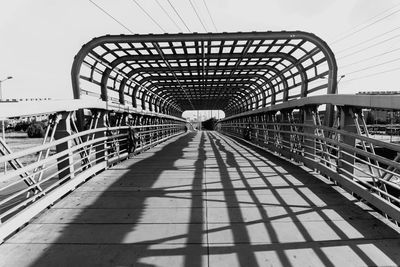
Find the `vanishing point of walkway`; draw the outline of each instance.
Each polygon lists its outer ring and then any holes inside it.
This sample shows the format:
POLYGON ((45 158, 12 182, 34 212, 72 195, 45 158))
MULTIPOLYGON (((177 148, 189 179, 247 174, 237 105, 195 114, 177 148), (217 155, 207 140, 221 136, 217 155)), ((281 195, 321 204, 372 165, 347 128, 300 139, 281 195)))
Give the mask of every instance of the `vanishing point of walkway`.
POLYGON ((228 267, 241 266, 331 266, 400 265, 400 233, 373 216, 372 210, 359 203, 352 196, 309 171, 265 152, 249 148, 238 142, 214 132, 198 132, 180 136, 120 164, 93 178, 40 215, 31 223, 0 246, 0 266, 185 266, 189 267, 203 266, 228 267))

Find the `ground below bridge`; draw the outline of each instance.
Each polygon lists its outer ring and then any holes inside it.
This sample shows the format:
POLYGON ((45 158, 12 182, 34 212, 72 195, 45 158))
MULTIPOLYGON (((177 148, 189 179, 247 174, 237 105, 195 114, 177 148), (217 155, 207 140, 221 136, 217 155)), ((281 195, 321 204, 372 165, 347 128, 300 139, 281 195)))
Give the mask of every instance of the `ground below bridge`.
POLYGON ((232 139, 214 132, 196 132, 180 136, 111 168, 90 180, 39 216, 31 223, 0 246, 0 266, 213 266, 322 266, 400 265, 400 233, 372 215, 373 211, 339 188, 309 171, 268 153, 250 148, 232 139))

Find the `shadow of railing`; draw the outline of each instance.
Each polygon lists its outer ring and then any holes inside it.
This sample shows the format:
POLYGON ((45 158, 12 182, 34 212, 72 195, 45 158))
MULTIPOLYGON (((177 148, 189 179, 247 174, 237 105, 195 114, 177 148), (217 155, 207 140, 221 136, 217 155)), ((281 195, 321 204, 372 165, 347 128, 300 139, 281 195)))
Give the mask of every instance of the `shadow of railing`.
MULTIPOLYGON (((96 193, 95 189, 91 192, 97 197, 92 203, 82 209, 76 217, 62 229, 62 233, 31 266, 128 266, 155 266, 140 260, 147 257, 163 257, 175 255, 184 256, 184 266, 202 266, 202 260, 205 252, 197 247, 202 246, 203 226, 202 216, 198 215, 203 213, 202 187, 205 155, 204 150, 204 136, 201 137, 198 147, 198 157, 195 161, 194 168, 194 179, 187 178, 192 182, 192 187, 198 190, 181 190, 169 191, 161 188, 151 189, 165 170, 178 170, 175 166, 176 161, 182 158, 185 150, 196 137, 196 133, 190 133, 179 137, 159 148, 155 148, 147 152, 150 156, 138 159, 132 164, 125 167, 121 163, 108 171, 111 176, 114 170, 126 169, 125 173, 102 192, 96 193), (147 199, 160 197, 161 201, 181 197, 190 201, 190 213, 187 232, 181 236, 172 236, 165 234, 165 238, 152 239, 149 232, 149 237, 135 242, 129 237, 139 226, 147 208, 147 199), (100 218, 100 224, 86 222, 88 218, 86 213, 99 208, 106 208, 105 216, 112 218, 120 218, 122 223, 113 224, 112 219, 100 218), (140 179, 140 187, 135 190, 129 190, 139 175, 145 176, 140 179), (123 209, 128 209, 127 213, 122 214, 118 213, 118 204, 123 209), (183 194, 191 192, 188 196, 173 195, 174 192, 183 194), (117 187, 127 186, 126 190, 118 191, 117 187), (177 243, 167 244, 172 240, 178 240, 177 243), (108 202, 117 198, 115 203, 108 202), (179 240, 186 240, 182 245, 179 240)), ((169 222, 161 219, 156 223, 169 224, 169 222)))
MULTIPOLYGON (((332 266, 336 265, 331 259, 329 253, 324 249, 334 246, 348 247, 364 265, 376 265, 375 259, 359 247, 363 245, 371 244, 380 250, 383 254, 394 262, 398 261, 397 255, 393 255, 393 250, 386 245, 379 242, 380 237, 378 233, 382 233, 381 239, 400 238, 399 233, 355 204, 355 199, 351 200, 340 194, 331 186, 324 186, 327 185, 309 172, 263 150, 255 148, 248 148, 244 142, 234 140, 218 134, 209 134, 215 154, 225 153, 226 157, 226 163, 219 157, 219 166, 222 171, 227 166, 236 168, 238 174, 261 216, 260 220, 242 223, 241 229, 254 224, 263 224, 270 237, 271 244, 265 245, 248 242, 242 242, 238 255, 239 259, 248 254, 246 250, 254 252, 272 250, 277 253, 280 263, 285 266, 291 266, 287 251, 297 249, 310 249, 324 266, 332 266), (237 158, 245 159, 246 165, 253 169, 259 177, 262 177, 266 187, 283 208, 286 214, 275 216, 269 216, 263 207, 263 204, 258 198, 243 172, 237 158), (293 211, 294 205, 286 201, 277 188, 265 175, 244 153, 248 153, 252 157, 264 163, 268 167, 287 185, 285 190, 290 189, 291 193, 297 195, 306 209, 298 211, 293 211), (299 217, 311 212, 316 213, 322 222, 323 227, 334 233, 338 237, 332 240, 316 240, 315 236, 299 217), (284 219, 293 223, 303 242, 281 242, 276 231, 273 226, 274 221, 284 219), (332 210, 336 213, 336 218, 342 218, 337 221, 333 220, 323 211, 332 210), (309 192, 306 194, 300 185, 311 185, 306 187, 309 192), (310 184, 312 182, 323 186, 322 192, 321 187, 310 184), (355 218, 348 215, 361 215, 361 218, 355 218), (315 203, 316 198, 323 205, 315 203), (309 198, 311 194, 314 199, 309 198), (351 208, 352 212, 347 211, 351 208), (297 183, 293 183, 294 179, 297 183)), ((220 253, 227 253, 230 249, 220 248, 220 253)), ((225 187, 230 187, 228 182, 225 187)))
MULTIPOLYGON (((216 258, 229 255, 235 258, 240 266, 264 266, 260 259, 260 253, 276 256, 278 264, 285 266, 293 266, 293 252, 315 255, 320 265, 331 266, 336 265, 330 249, 346 249, 364 265, 377 265, 377 259, 362 246, 371 246, 392 262, 399 263, 398 255, 394 255, 394 250, 379 239, 400 239, 400 234, 355 204, 356 200, 339 193, 332 183, 323 181, 304 169, 260 149, 249 148, 243 143, 219 134, 202 132, 186 134, 168 142, 164 146, 148 151, 149 155, 137 158, 133 164, 119 164, 105 173, 112 176, 113 170, 126 171, 122 176, 106 186, 104 192, 96 192, 94 188, 87 188, 87 195, 95 198, 92 202, 80 208, 79 213, 64 227, 54 228, 54 233, 49 232, 49 236, 61 232, 53 242, 42 246, 43 252, 30 266, 156 266, 161 259, 164 265, 200 266, 218 265, 216 258), (154 235, 149 231, 170 224, 170 228, 179 227, 179 223, 160 218, 153 222, 154 227, 137 239, 131 234, 147 224, 142 220, 149 208, 147 202, 152 197, 165 202, 176 199, 185 200, 189 211, 182 231, 170 231, 161 236, 154 235), (154 186, 164 172, 169 170, 178 171, 189 171, 193 175, 187 178, 191 182, 161 186, 154 186), (227 212, 226 222, 210 223, 207 213, 213 208, 206 206, 214 201, 222 205, 217 212, 227 212), (106 210, 103 215, 111 218, 100 218, 98 224, 87 221, 89 212, 101 208, 106 210), (232 235, 232 242, 216 242, 210 237, 215 234, 224 234, 228 230, 232 235), (322 229, 311 230, 318 224, 332 235, 319 237, 322 229), (135 188, 135 180, 142 174, 140 188, 135 188), (250 206, 255 216, 251 216, 242 208, 250 206), (216 173, 219 180, 208 178, 207 173, 216 173), (283 232, 291 230, 295 236, 282 236, 283 232), (266 230, 255 233, 253 226, 259 226, 266 230), (119 209, 127 209, 127 213, 113 213, 119 209), (113 217, 122 219, 121 223, 113 223, 113 217), (191 151, 191 158, 185 155, 186 148, 191 151), (250 198, 243 198, 238 192, 246 193, 250 198), (296 198, 287 199, 284 194, 290 194, 296 198), (267 241, 254 241, 254 234, 258 239, 267 241), (212 193, 220 194, 221 198, 215 197, 212 193), (265 194, 270 194, 270 198, 264 198, 265 194), (280 179, 280 184, 273 180, 280 179)), ((79 201, 68 205, 79 205, 79 201)), ((342 257, 337 251, 335 257, 342 257)), ((183 207, 172 207, 177 210, 183 207)))

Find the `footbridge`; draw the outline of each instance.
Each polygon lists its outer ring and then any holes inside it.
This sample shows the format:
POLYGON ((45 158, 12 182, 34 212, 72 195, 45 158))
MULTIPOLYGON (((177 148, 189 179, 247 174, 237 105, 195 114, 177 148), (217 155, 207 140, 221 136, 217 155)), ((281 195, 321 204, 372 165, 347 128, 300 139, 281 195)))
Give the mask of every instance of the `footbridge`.
POLYGON ((43 144, 14 152, 6 140, 0 139, 2 173, 0 186, 0 266, 377 266, 395 266, 400 264, 400 145, 374 139, 363 115, 365 110, 400 111, 400 97, 379 95, 337 95, 337 67, 334 54, 325 42, 313 34, 296 31, 292 32, 270 32, 142 35, 108 35, 93 39, 82 47, 74 59, 71 74, 74 99, 30 102, 0 102, 0 120, 45 114, 49 117, 43 144), (224 110, 226 117, 217 121, 214 131, 191 131, 182 116, 185 110, 224 110))

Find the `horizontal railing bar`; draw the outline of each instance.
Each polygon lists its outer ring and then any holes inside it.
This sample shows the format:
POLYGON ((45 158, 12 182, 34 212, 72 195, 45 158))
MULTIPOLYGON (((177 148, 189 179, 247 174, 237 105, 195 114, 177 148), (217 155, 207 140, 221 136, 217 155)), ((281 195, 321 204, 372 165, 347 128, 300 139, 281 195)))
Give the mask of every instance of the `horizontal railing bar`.
POLYGON ((255 110, 245 112, 227 117, 220 120, 222 122, 227 121, 231 119, 249 116, 258 114, 262 113, 273 112, 290 109, 294 109, 301 108, 307 106, 317 105, 330 104, 337 106, 349 106, 361 108, 377 109, 392 110, 400 110, 399 104, 400 102, 400 95, 361 95, 330 94, 326 95, 304 97, 296 100, 291 100, 286 102, 263 108, 255 110))
MULTIPOLYGON (((100 132, 106 132, 107 130, 111 130, 122 129, 124 130, 129 128, 129 126, 122 126, 118 127, 106 127, 88 130, 83 131, 78 133, 75 133, 66 137, 38 146, 30 148, 0 157, 0 163, 2 162, 6 162, 31 154, 54 147, 58 145, 75 139, 83 136, 100 132)), ((136 128, 149 127, 151 126, 132 126, 132 128, 136 128)), ((107 138, 113 138, 113 136, 107 136, 107 138)), ((87 142, 85 142, 85 144, 90 144, 87 142)))
MULTIPOLYGON (((329 142, 340 147, 345 147, 345 148, 355 152, 379 161, 383 162, 388 165, 392 165, 391 163, 395 164, 400 170, 400 163, 394 162, 378 155, 373 154, 373 153, 362 150, 356 147, 354 147, 335 141, 329 138, 300 132, 296 132, 296 134, 301 136, 312 137, 312 139, 316 139, 324 141, 329 142)), ((374 144, 378 144, 383 146, 386 148, 393 150, 400 153, 400 146, 388 143, 371 138, 366 137, 354 134, 346 131, 334 129, 324 126, 320 126, 306 125, 305 123, 304 127, 308 127, 316 129, 319 128, 338 133, 348 136, 363 140, 374 144)), ((288 134, 292 134, 292 131, 277 130, 273 129, 268 129, 268 131, 288 134)))
MULTIPOLYGON (((399 203, 399 198, 386 192, 375 186, 355 176, 355 175, 344 168, 339 168, 342 174, 338 173, 337 168, 340 166, 335 166, 335 168, 330 167, 320 162, 323 161, 328 162, 328 161, 315 154, 309 153, 308 155, 313 157, 307 157, 294 153, 290 153, 290 155, 295 161, 303 163, 310 168, 317 170, 322 174, 326 175, 340 184, 348 191, 356 194, 382 211, 395 220, 400 221, 400 207, 395 205, 384 197, 399 203), (375 190, 384 195, 385 196, 381 196, 377 193, 373 193, 369 192, 368 188, 375 190)), ((243 139, 236 134, 232 134, 228 132, 222 132, 227 135, 238 138, 247 143, 267 151, 271 152, 270 149, 243 139)), ((341 160, 342 164, 358 169, 358 167, 344 160, 341 160)), ((272 151, 279 152, 285 152, 278 148, 272 149, 272 151)), ((289 149, 286 145, 285 149, 289 149)), ((304 154, 308 153, 305 150, 304 154)), ((341 151, 342 154, 345 151, 341 151)), ((330 161, 329 164, 333 164, 330 161)))
POLYGON ((137 114, 157 117, 162 118, 167 118, 183 122, 187 122, 182 118, 146 110, 139 110, 131 106, 121 104, 109 101, 104 101, 97 99, 69 99, 67 100, 53 100, 35 101, 13 102, 4 102, 0 103, 0 120, 3 120, 12 118, 32 116, 46 114, 50 114, 75 111, 81 109, 94 109, 112 111, 119 113, 124 113, 137 114))
POLYGON ((63 184, 56 188, 44 197, 39 199, 34 203, 25 208, 23 212, 18 213, 1 224, 0 231, 0 242, 15 231, 33 218, 41 211, 51 205, 63 196, 75 188, 81 183, 91 176, 98 172, 107 167, 107 162, 102 162, 95 166, 86 170, 68 182, 63 184))

